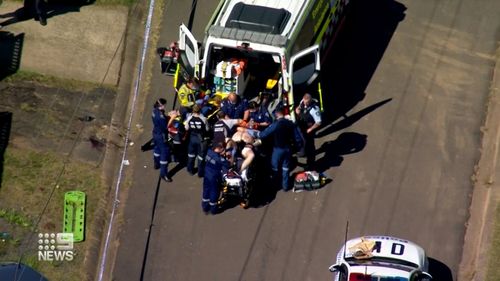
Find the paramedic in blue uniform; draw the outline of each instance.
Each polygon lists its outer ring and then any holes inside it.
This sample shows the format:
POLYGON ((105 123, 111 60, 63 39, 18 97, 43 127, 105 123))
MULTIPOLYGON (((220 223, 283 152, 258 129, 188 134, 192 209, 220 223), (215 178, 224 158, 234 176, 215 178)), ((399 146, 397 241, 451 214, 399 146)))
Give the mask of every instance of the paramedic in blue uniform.
POLYGON ((187 171, 192 175, 194 175, 194 171, 195 161, 198 157, 198 176, 203 178, 204 170, 204 161, 207 145, 207 141, 209 126, 207 120, 204 116, 200 114, 201 109, 198 105, 194 105, 192 109, 192 114, 188 116, 185 122, 185 127, 189 135, 188 150, 187 171))
POLYGON ((251 101, 249 104, 248 108, 249 112, 249 123, 253 125, 252 126, 259 130, 262 130, 269 126, 272 122, 272 118, 268 111, 259 106, 256 102, 251 101))
POLYGON ((222 111, 228 115, 230 119, 239 119, 248 120, 248 116, 244 116, 248 106, 247 100, 246 99, 242 99, 237 95, 234 93, 230 93, 227 98, 222 101, 221 106, 221 111, 222 111))
POLYGON ((205 176, 203 180, 202 206, 202 210, 206 213, 216 214, 218 210, 217 203, 220 194, 220 190, 222 182, 222 175, 228 171, 229 165, 224 156, 224 145, 221 143, 214 143, 212 149, 209 149, 206 156, 205 173, 204 171, 205 176))
POLYGON ((290 160, 293 153, 293 145, 302 146, 302 138, 297 128, 293 122, 284 117, 284 108, 278 107, 275 111, 276 120, 266 129, 259 133, 259 138, 264 139, 272 135, 273 137, 273 148, 271 161, 272 175, 276 184, 279 177, 279 169, 281 166, 281 187, 283 191, 288 191, 290 187, 289 182, 289 178, 290 174, 289 167, 290 160))
POLYGON ((167 142, 168 140, 168 132, 167 127, 168 121, 165 113, 166 100, 160 97, 155 103, 153 107, 152 117, 153 127, 153 131, 154 149, 153 153, 154 157, 154 165, 155 169, 160 169, 160 177, 167 182, 171 182, 172 180, 168 175, 168 159, 170 159, 170 149, 167 142))
POLYGON ((304 148, 304 152, 306 159, 306 170, 314 170, 315 158, 315 142, 314 144, 315 131, 321 124, 321 114, 320 109, 315 100, 311 96, 310 94, 306 93, 298 106, 295 111, 297 117, 298 125, 301 131, 304 138, 305 143, 304 148))
POLYGON ((217 114, 218 120, 213 127, 213 137, 212 142, 215 143, 222 142, 220 143, 226 144, 228 143, 235 130, 235 127, 243 120, 239 119, 229 119, 229 116, 225 113, 220 110, 217 114))

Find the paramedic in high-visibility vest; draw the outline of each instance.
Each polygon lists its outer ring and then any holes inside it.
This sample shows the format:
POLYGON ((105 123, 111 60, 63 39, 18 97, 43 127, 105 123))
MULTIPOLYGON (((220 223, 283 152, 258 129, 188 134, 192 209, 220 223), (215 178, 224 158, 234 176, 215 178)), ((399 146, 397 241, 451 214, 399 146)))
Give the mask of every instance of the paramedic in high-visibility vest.
POLYGON ((186 117, 186 114, 191 111, 192 106, 195 104, 196 97, 196 93, 199 91, 199 87, 198 83, 194 80, 188 80, 186 83, 182 84, 177 93, 180 105, 179 110, 183 119, 187 118, 186 117))
POLYGON ((316 102, 309 93, 305 93, 299 105, 295 110, 297 117, 298 125, 303 135, 305 143, 304 148, 304 152, 306 159, 306 165, 305 170, 314 170, 315 158, 315 145, 314 141, 315 131, 321 124, 321 112, 319 107, 316 102))

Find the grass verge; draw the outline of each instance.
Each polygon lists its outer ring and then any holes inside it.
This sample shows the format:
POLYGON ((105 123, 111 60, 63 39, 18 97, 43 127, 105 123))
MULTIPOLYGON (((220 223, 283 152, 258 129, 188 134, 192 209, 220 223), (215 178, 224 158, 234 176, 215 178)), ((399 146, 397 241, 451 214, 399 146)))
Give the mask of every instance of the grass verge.
MULTIPOLYGON (((59 88, 70 91, 77 89, 81 91, 88 91, 96 88, 100 86, 99 84, 95 83, 63 78, 47 75, 41 74, 36 72, 20 70, 8 77, 3 80, 8 83, 12 83, 29 81, 31 82, 40 84, 49 87, 59 88)), ((117 87, 115 86, 104 85, 100 87, 111 90, 116 91, 117 87)))
POLYGON ((22 254, 22 262, 34 267, 50 280, 84 280, 86 272, 82 272, 83 259, 87 242, 75 243, 75 258, 71 261, 48 262, 38 260, 38 254, 37 233, 42 232, 47 233, 62 232, 63 206, 64 192, 72 190, 78 190, 83 191, 87 194, 86 221, 91 222, 96 211, 97 200, 106 192, 101 183, 100 170, 94 166, 73 160, 69 161, 63 169, 65 159, 56 153, 35 151, 27 149, 9 146, 6 151, 3 165, 4 169, 0 191, 0 232, 8 233, 8 237, 0 240, 0 261, 17 261, 22 254), (55 186, 55 191, 43 215, 37 228, 35 228, 36 221, 55 186))
POLYGON ((485 281, 496 281, 500 280, 500 250, 499 252, 500 246, 500 204, 498 204, 496 208, 495 215, 495 220, 493 234, 491 244, 489 251, 488 258, 489 259, 487 273, 485 281))

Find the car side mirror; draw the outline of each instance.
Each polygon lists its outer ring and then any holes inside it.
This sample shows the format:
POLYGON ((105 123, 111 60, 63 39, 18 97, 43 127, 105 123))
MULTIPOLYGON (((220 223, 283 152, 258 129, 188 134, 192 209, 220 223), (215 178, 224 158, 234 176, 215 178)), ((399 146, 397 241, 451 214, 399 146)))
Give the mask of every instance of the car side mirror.
POLYGON ((339 264, 334 264, 330 266, 329 269, 330 272, 336 272, 341 270, 341 265, 339 264))
POLYGON ((417 270, 415 270, 411 275, 411 281, 429 281, 433 280, 433 278, 429 273, 417 270))
POLYGON ((425 280, 429 280, 429 281, 433 280, 433 279, 432 275, 426 272, 421 272, 420 275, 421 279, 425 280))

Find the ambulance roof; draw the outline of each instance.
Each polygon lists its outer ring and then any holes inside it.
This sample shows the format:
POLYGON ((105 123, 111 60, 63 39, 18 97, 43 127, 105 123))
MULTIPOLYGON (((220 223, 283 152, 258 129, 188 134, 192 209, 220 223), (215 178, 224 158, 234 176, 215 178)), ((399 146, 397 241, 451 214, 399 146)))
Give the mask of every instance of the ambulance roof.
POLYGON ((216 37, 239 40, 244 40, 278 46, 284 46, 293 28, 299 21, 299 17, 309 1, 299 0, 229 0, 223 8, 216 24, 209 29, 209 34, 216 37))

